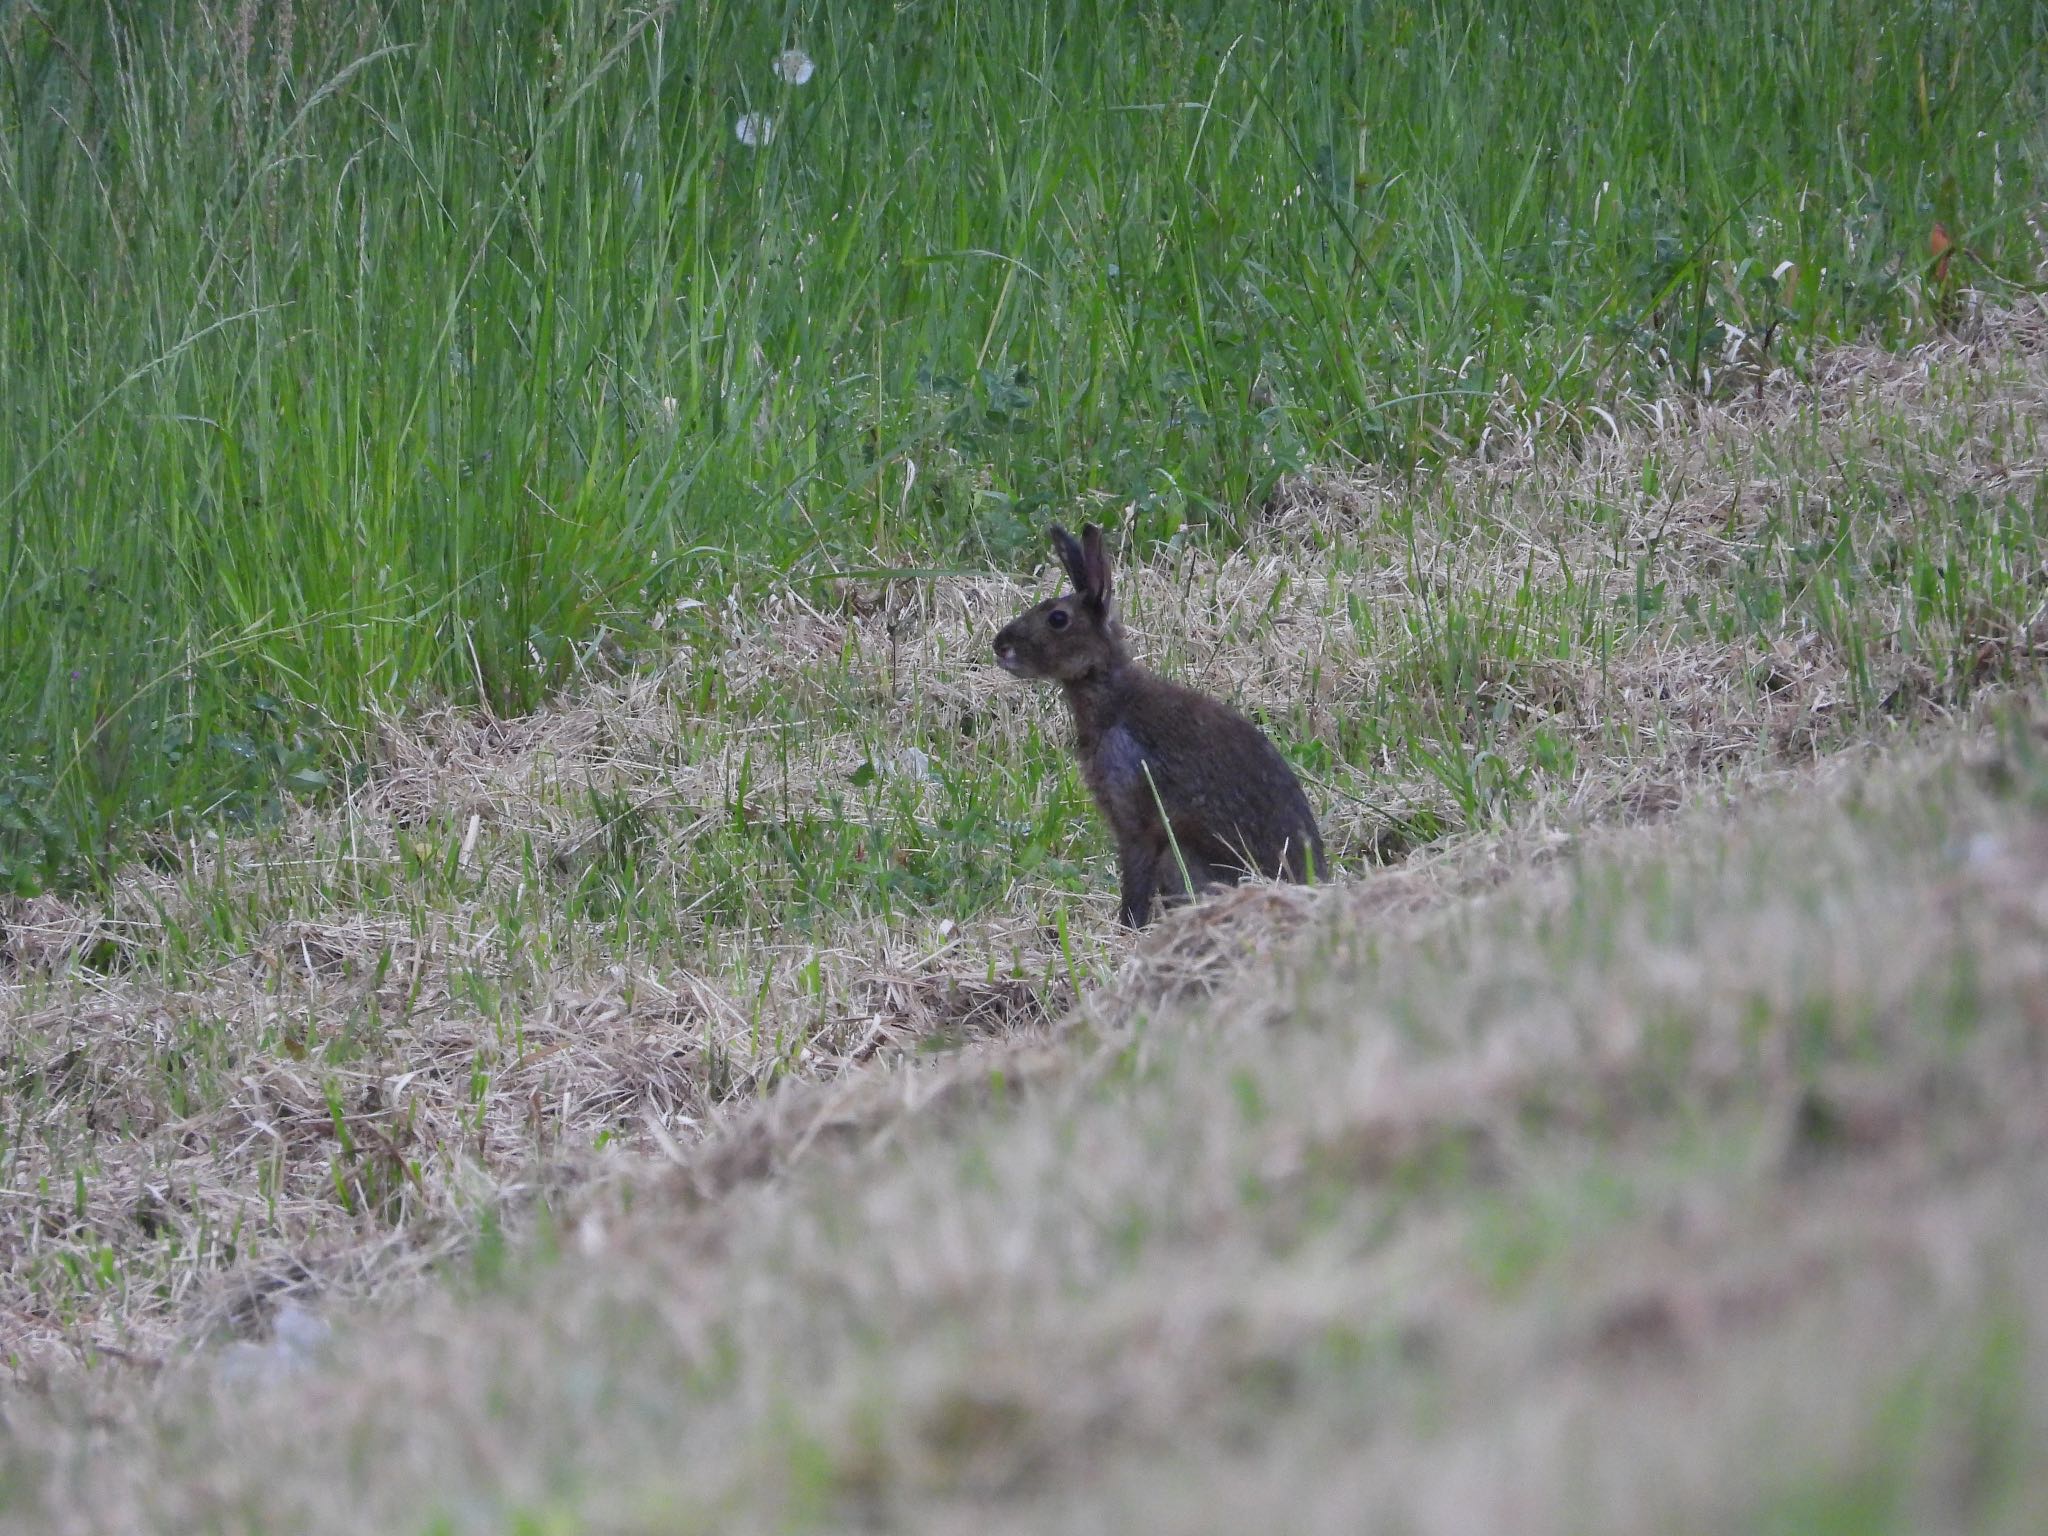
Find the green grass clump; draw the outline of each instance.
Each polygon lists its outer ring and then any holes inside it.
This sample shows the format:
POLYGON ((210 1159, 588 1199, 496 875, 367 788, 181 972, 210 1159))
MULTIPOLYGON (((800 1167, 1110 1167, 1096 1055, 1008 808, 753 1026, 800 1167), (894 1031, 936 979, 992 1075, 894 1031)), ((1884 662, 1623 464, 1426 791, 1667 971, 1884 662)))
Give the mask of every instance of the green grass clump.
POLYGON ((1014 559, 1052 508, 1095 497, 1124 506, 1140 539, 1233 524, 1288 468, 1348 457, 1412 464, 1472 445, 1501 403, 1566 427, 1632 391, 1727 391, 1821 338, 1920 324, 1953 285, 2029 282, 2042 177, 2042 12, 2021 0, 1951 5, 1447 6, 800 5, 673 10, 586 3, 220 9, 19 6, 0 17, 0 790, 0 889, 78 875, 194 822, 264 817, 280 795, 324 789, 373 703, 427 693, 527 709, 614 631, 664 603, 879 559, 1014 559), (1937 282, 1926 264, 1937 219, 1962 248, 1937 282), (816 61, 801 85, 770 68, 793 45, 816 61), (775 126, 755 147, 735 131, 750 114, 775 126))

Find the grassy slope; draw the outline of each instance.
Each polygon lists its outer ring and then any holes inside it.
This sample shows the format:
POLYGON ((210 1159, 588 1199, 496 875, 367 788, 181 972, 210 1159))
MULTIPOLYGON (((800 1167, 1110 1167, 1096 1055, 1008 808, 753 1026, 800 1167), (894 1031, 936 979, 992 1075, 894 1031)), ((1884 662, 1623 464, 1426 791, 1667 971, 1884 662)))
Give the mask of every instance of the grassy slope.
POLYGON ((2048 729, 2034 708, 1887 763, 1804 775, 1760 803, 1559 845, 1533 836, 1317 895, 1250 890, 1176 924, 1047 1044, 986 1045, 946 1065, 794 1090, 667 1175, 649 1171, 576 1201, 559 1258, 514 1266, 348 1330, 309 1374, 213 1386, 217 1357, 178 1369, 135 1402, 133 1381, 99 1389, 111 1440, 67 1428, 83 1407, 14 1405, 4 1488, 13 1515, 66 1513, 88 1525, 251 1530, 791 1530, 871 1520, 891 1529, 1315 1529, 1599 1531, 2037 1531, 2048 1508, 2047 1332, 2048 1124, 2048 729), (1237 975, 1204 1003, 1166 999, 1201 974, 1237 975))
POLYGON ((1173 553, 1132 572, 1133 624, 1147 652, 1269 711, 1288 738, 1343 744, 1345 720, 1372 720, 1378 746, 1317 761, 1333 848, 1364 879, 1317 895, 1259 890, 1178 918, 1131 952, 1110 926, 1107 859, 1059 756, 1052 704, 981 665, 990 624, 1026 594, 995 577, 725 613, 662 673, 624 677, 514 724, 452 714, 387 725, 378 775, 346 806, 192 858, 187 875, 131 870, 105 901, 39 899, 10 909, 7 1329, 18 1377, 1 1506, 21 1521, 354 1529, 377 1466, 376 1525, 771 1528, 879 1516, 924 1528, 1135 1510, 1193 1529, 1278 1510, 1332 1526, 1363 1500, 1409 1529, 1534 1528, 2031 1529, 2038 1521, 2039 1135, 2044 785, 2037 676, 2048 620, 2038 451, 2045 349, 2028 314, 1988 313, 1970 342, 1827 354, 1819 381, 1568 453, 1542 443, 1417 484, 1304 483, 1240 554, 1173 553), (260 1385, 304 1325, 282 1302, 382 1286, 392 1313, 354 1323, 318 1376, 260 1385), (1492 796, 1420 766, 1425 751, 1499 764, 1492 796), (453 1252, 452 1289, 391 1282, 453 1252), (1777 802, 1731 814, 1724 792, 1780 783, 1777 802), (252 1352, 180 1347, 226 1334, 268 1341, 252 1352), (1933 737, 1890 767, 1858 749, 1933 737), (2035 723, 1985 725, 2009 694, 2035 723))
POLYGON ((801 4, 638 7, 608 1, 178 4, 11 6, 0 19, 0 887, 105 874, 129 852, 335 787, 374 707, 426 695, 525 709, 666 598, 711 598, 851 565, 1015 561, 1049 507, 1116 506, 1145 542, 1186 527, 1226 543, 1282 472, 1307 462, 1424 463, 1536 424, 1577 434, 1680 387, 1725 400, 1832 339, 1902 336, 1951 309, 1964 281, 2006 296, 2033 284, 2042 186, 2042 10, 2027 0, 1950 5, 1446 5, 801 4), (801 87, 768 68, 791 39, 818 62, 801 87), (769 114, 780 130, 758 151, 734 137, 741 113, 769 114), (1936 276, 1927 241, 1941 221, 1961 248, 1936 276))
MULTIPOLYGON (((706 616, 665 669, 620 677, 516 722, 451 712, 385 723, 375 771, 348 801, 251 840, 191 843, 173 872, 131 867, 104 899, 35 898, 7 909, 0 1016, 12 1076, 0 1171, 7 1355, 23 1366, 120 1350, 149 1360, 220 1327, 260 1327, 275 1294, 365 1287, 465 1240, 485 1214, 625 1151, 694 1141, 718 1113, 790 1077, 825 1077, 873 1056, 1034 1026, 1118 964, 1108 853, 1069 764, 1057 702, 986 665, 988 636, 1034 590, 988 576, 843 589, 821 606, 799 594, 706 616)), ((1708 785, 1752 779, 1955 713, 1979 691, 2032 675, 2048 638, 2041 435, 2048 365, 2039 317, 1998 311, 1972 333, 1900 356, 1853 348, 1824 355, 1820 380, 1576 450, 1533 446, 1411 485, 1326 481, 1297 485, 1256 540, 1228 559, 1187 548, 1127 571, 1129 617, 1144 654, 1263 713, 1311 772, 1333 855, 1351 871, 1513 826, 1576 829, 1664 812, 1708 785)))

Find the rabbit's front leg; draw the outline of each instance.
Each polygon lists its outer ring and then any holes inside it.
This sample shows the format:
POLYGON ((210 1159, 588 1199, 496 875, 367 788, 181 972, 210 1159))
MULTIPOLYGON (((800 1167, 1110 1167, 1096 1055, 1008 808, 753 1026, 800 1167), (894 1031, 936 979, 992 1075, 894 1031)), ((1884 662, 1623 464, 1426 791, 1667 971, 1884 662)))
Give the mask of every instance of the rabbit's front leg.
POLYGON ((1158 879, 1161 850, 1150 840, 1140 837, 1119 837, 1118 844, 1121 884, 1120 920, 1133 929, 1142 928, 1148 921, 1158 879))

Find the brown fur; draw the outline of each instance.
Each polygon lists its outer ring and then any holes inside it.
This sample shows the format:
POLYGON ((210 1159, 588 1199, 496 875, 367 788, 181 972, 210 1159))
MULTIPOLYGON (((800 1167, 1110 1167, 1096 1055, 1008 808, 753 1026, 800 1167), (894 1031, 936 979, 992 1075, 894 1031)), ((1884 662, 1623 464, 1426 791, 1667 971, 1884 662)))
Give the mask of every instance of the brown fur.
POLYGON ((1144 670, 1129 658, 1111 603, 1111 567, 1100 527, 1090 524, 1078 543, 1061 527, 1051 529, 1053 543, 1074 583, 1074 592, 1039 603, 1000 630, 994 642, 998 663, 1014 675, 1059 681, 1075 719, 1077 747, 1087 785, 1116 837, 1121 871, 1121 918, 1133 928, 1148 922, 1155 893, 1167 900, 1252 874, 1308 881, 1326 870, 1323 845, 1307 798, 1285 758, 1251 722, 1216 700, 1144 670))

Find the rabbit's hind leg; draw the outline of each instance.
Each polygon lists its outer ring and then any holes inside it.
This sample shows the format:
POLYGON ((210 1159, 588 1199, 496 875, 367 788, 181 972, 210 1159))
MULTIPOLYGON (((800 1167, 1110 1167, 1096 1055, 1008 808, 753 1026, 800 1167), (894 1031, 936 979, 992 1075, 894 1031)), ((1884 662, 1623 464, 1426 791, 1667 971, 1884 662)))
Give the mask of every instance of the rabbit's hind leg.
POLYGON ((1142 928, 1149 920, 1155 895, 1162 904, 1176 904, 1233 882, 1238 878, 1237 870, 1219 867, 1195 848, 1142 836, 1118 839, 1121 884, 1121 920, 1129 927, 1142 928))
POLYGON ((1160 857, 1159 892, 1163 900, 1180 900, 1211 891, 1234 880, 1234 873, 1220 870, 1201 852, 1184 844, 1168 847, 1160 857))

